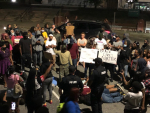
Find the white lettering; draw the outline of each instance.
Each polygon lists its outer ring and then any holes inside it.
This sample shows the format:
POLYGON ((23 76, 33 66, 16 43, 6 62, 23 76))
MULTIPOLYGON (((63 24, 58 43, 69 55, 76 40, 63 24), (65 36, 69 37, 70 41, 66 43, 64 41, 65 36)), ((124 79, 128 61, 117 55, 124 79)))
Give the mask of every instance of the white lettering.
POLYGON ((105 72, 107 71, 105 71, 101 72, 102 75, 107 73, 105 72))
POLYGON ((69 84, 76 84, 78 82, 76 81, 69 81, 69 84))

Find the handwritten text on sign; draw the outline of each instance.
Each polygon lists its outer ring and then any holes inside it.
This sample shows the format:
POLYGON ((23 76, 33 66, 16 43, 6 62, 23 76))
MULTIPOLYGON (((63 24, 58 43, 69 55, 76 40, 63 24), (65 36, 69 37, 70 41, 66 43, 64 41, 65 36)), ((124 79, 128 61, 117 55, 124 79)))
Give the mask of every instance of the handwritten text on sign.
POLYGON ((112 64, 116 64, 117 62, 118 52, 116 51, 107 50, 103 49, 105 50, 99 50, 99 58, 101 58, 103 62, 109 63, 112 64))

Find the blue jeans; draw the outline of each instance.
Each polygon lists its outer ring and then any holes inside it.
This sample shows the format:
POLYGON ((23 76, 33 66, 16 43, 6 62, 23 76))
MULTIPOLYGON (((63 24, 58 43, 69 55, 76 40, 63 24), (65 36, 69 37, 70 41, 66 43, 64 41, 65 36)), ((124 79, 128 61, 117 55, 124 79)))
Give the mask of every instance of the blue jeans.
POLYGON ((126 78, 128 74, 128 65, 125 65, 124 68, 124 74, 126 78))
POLYGON ((110 93, 108 89, 105 88, 102 94, 102 101, 105 103, 113 103, 121 101, 122 98, 123 100, 123 96, 118 92, 112 93, 110 93))
POLYGON ((34 60, 34 64, 36 65, 38 61, 39 58, 39 63, 42 64, 42 51, 37 51, 33 54, 34 60))
POLYGON ((72 59, 73 66, 75 66, 76 68, 77 64, 77 59, 72 59))
POLYGON ((91 75, 91 70, 94 69, 94 64, 89 63, 85 63, 85 69, 84 70, 85 78, 87 78, 87 71, 89 67, 89 79, 91 75))

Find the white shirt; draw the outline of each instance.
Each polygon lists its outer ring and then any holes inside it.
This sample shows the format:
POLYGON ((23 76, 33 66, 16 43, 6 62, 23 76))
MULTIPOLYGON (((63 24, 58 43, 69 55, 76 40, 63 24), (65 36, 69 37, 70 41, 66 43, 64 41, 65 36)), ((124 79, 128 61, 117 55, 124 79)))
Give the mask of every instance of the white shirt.
MULTIPOLYGON (((50 40, 52 41, 47 40, 46 43, 46 45, 44 46, 55 45, 56 47, 56 41, 54 40, 50 40)), ((46 52, 51 53, 53 55, 55 55, 55 53, 53 49, 54 48, 50 48, 46 50, 46 52)))
POLYGON ((125 109, 129 110, 134 109, 139 109, 143 96, 141 91, 139 91, 139 93, 128 92, 125 97, 124 97, 127 102, 125 106, 125 109))
POLYGON ((99 40, 97 37, 94 42, 95 45, 96 43, 96 49, 104 49, 104 45, 107 45, 107 43, 105 39, 99 40))

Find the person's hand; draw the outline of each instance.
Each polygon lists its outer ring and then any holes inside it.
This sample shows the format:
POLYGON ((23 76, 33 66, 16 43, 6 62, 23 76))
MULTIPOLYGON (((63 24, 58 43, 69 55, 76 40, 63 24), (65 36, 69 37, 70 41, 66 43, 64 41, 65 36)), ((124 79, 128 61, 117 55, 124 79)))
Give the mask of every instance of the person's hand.
POLYGON ((40 43, 40 41, 35 42, 38 43, 40 43))
POLYGON ((55 45, 51 45, 51 48, 55 47, 53 46, 55 45))
POLYGON ((121 72, 120 72, 123 77, 124 75, 124 71, 123 71, 121 72))
POLYGON ((123 47, 119 47, 121 48, 122 51, 123 49, 123 47))

